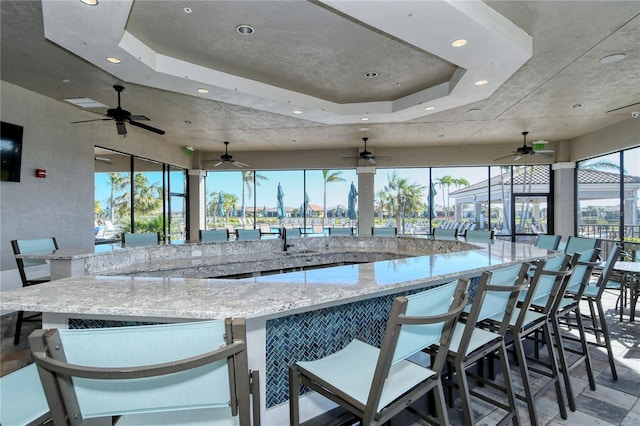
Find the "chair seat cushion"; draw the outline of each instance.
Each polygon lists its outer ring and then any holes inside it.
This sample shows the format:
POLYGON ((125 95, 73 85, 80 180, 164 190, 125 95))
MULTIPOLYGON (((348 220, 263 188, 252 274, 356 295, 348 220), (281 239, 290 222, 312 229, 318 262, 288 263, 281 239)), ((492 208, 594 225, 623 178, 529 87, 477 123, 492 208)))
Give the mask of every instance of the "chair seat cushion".
MULTIPOLYGON (((482 347, 494 341, 499 341, 502 337, 496 333, 475 327, 472 334, 468 347, 464 355, 468 355, 477 349, 482 347)), ((459 348, 464 331, 467 325, 463 323, 457 323, 455 327, 449 349, 450 353, 458 354, 459 348)))
POLYGON ((211 408, 188 410, 169 411, 121 416, 116 425, 119 426, 129 426, 152 425, 156 426, 169 425, 194 426, 235 426, 239 425, 239 416, 231 416, 230 408, 211 408))
POLYGON ((31 364, 4 376, 0 380, 0 424, 5 425, 24 425, 32 423, 39 419, 45 419, 49 418, 49 408, 36 366, 35 364, 31 364))
MULTIPOLYGON (((302 369, 321 379, 321 383, 340 390, 356 400, 365 406, 368 398, 380 352, 378 348, 358 340, 353 340, 344 348, 337 352, 315 361, 298 361, 297 365, 302 369)), ((390 372, 383 389, 378 407, 379 411, 398 397, 435 374, 432 370, 404 360, 392 365, 390 372)))

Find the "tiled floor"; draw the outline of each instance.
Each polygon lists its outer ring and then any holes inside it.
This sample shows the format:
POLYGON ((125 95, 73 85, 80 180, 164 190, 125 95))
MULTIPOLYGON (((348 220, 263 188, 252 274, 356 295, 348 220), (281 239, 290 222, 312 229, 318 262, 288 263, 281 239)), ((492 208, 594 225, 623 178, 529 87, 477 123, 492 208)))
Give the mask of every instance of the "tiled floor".
MULTIPOLYGON (((567 420, 561 419, 553 388, 536 404, 537 410, 541 425, 579 425, 583 426, 596 425, 603 426, 614 425, 635 426, 640 425, 640 319, 633 323, 629 323, 626 314, 622 323, 614 310, 617 295, 605 293, 604 302, 607 319, 613 339, 613 345, 619 379, 613 382, 606 356, 602 349, 591 346, 590 351, 597 386, 595 392, 589 389, 585 368, 581 364, 572 373, 572 382, 576 396, 577 411, 573 412, 569 411, 567 420)), ((22 339, 18 346, 13 345, 12 315, 0 317, 1 333, 1 375, 5 374, 31 362, 27 339, 28 334, 34 329, 39 327, 39 322, 28 322, 23 325, 22 339)), ((479 425, 493 425, 502 417, 501 411, 474 399, 475 415, 479 425)), ((405 413, 393 419, 392 425, 402 425, 416 426, 426 424, 409 414, 405 413)), ((450 419, 453 426, 463 424, 459 401, 449 410, 450 419)), ((519 414, 523 425, 530 425, 525 403, 519 402, 519 414)), ((514 385, 518 388, 519 380, 516 370, 512 368, 514 385)))

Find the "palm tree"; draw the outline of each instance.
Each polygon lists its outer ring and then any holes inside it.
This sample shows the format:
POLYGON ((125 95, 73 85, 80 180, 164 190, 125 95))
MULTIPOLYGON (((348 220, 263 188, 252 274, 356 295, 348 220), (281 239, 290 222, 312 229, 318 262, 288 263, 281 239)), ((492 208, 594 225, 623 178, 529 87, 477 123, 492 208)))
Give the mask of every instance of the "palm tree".
POLYGON ((323 178, 324 191, 323 198, 323 218, 327 218, 326 206, 327 183, 336 182, 342 182, 346 180, 339 176, 343 173, 340 171, 332 172, 329 170, 322 170, 323 178))
MULTIPOLYGON (((109 180, 107 184, 110 186, 110 196, 108 201, 109 205, 109 218, 111 222, 114 222, 115 217, 114 217, 116 208, 118 208, 118 204, 122 203, 122 194, 121 193, 127 189, 129 184, 129 174, 109 173, 109 180)), ((125 199, 129 197, 125 197, 125 199)))
POLYGON ((377 206, 378 212, 378 216, 381 223, 382 225, 383 223, 384 215, 384 211, 387 206, 388 194, 383 190, 381 190, 376 193, 377 206))
POLYGON ((245 186, 248 193, 249 200, 252 198, 252 191, 254 180, 255 178, 255 185, 260 187, 260 180, 268 180, 268 178, 256 172, 250 171, 241 171, 242 181, 243 181, 242 192, 242 209, 243 219, 245 216, 245 186))
POLYGON ((425 210, 425 205, 423 201, 425 187, 415 182, 410 184, 406 178, 400 178, 395 170, 391 176, 387 175, 388 183, 384 188, 384 192, 388 195, 384 198, 390 213, 395 212, 397 228, 402 230, 402 223, 403 215, 416 213, 425 210))
POLYGON ((442 177, 435 180, 436 184, 442 189, 443 205, 445 208, 445 213, 447 220, 449 213, 449 190, 450 186, 454 184, 454 179, 449 175, 447 175, 442 177), (445 189, 446 191, 446 201, 445 198, 445 189))

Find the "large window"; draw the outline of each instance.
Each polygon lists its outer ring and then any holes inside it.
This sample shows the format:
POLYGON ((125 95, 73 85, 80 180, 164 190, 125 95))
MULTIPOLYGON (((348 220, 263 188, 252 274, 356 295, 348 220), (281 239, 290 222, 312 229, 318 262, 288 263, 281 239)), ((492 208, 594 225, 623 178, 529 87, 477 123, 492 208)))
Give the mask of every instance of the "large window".
POLYGON ((95 229, 96 243, 111 242, 119 240, 121 232, 159 232, 167 241, 186 240, 187 191, 186 184, 186 170, 160 163, 96 147, 95 176, 95 229))
POLYGON ((639 198, 640 182, 640 148, 627 150, 578 162, 576 170, 577 193, 576 212, 576 235, 586 237, 599 238, 605 240, 623 242, 627 251, 640 248, 640 226, 639 222, 640 208, 639 198))

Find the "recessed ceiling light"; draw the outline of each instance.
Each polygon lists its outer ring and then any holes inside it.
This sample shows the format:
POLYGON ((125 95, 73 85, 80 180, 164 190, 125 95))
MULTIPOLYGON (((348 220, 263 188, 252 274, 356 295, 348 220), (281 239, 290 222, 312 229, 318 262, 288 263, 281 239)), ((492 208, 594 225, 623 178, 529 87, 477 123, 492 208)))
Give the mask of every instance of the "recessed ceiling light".
POLYGON ((485 85, 489 82, 486 80, 479 80, 474 83, 474 84, 478 86, 485 85))
POLYGON ((361 121, 367 121, 370 119, 367 117, 363 117, 362 116, 361 121))
POLYGON ((209 93, 209 90, 205 88, 198 88, 197 91, 198 93, 205 94, 209 93))
POLYGON ((254 29, 251 25, 245 24, 241 24, 236 27, 236 31, 240 34, 245 35, 250 35, 254 33, 254 29))
POLYGON ((467 44, 467 40, 465 39, 455 39, 451 44, 452 47, 461 47, 467 44))
POLYGON ((192 9, 189 7, 184 7, 183 10, 186 14, 188 14, 192 13, 192 9))
POLYGON ((372 72, 367 72, 362 75, 367 78, 374 78, 378 76, 378 73, 376 72, 370 71, 372 72))
POLYGON ((111 63, 116 64, 122 63, 121 62, 121 60, 119 58, 115 57, 107 57, 106 60, 111 63))
POLYGON ((574 104, 570 107, 573 108, 579 108, 583 106, 583 104, 581 103, 578 103, 574 104))
POLYGON ((609 64, 617 62, 622 60, 627 56, 624 54, 621 53, 617 54, 613 54, 602 58, 599 62, 602 64, 609 64))
POLYGON ((429 111, 433 110, 436 108, 433 106, 428 106, 424 108, 426 109, 424 110, 429 111))
POLYGON ((298 115, 303 113, 303 111, 299 110, 295 110, 294 109, 293 114, 297 114, 298 115))
POLYGON ((394 86, 395 87, 397 88, 401 86, 401 84, 399 83, 395 83, 394 86))
POLYGON ((98 0, 79 0, 83 3, 90 6, 96 6, 98 4, 98 0))

